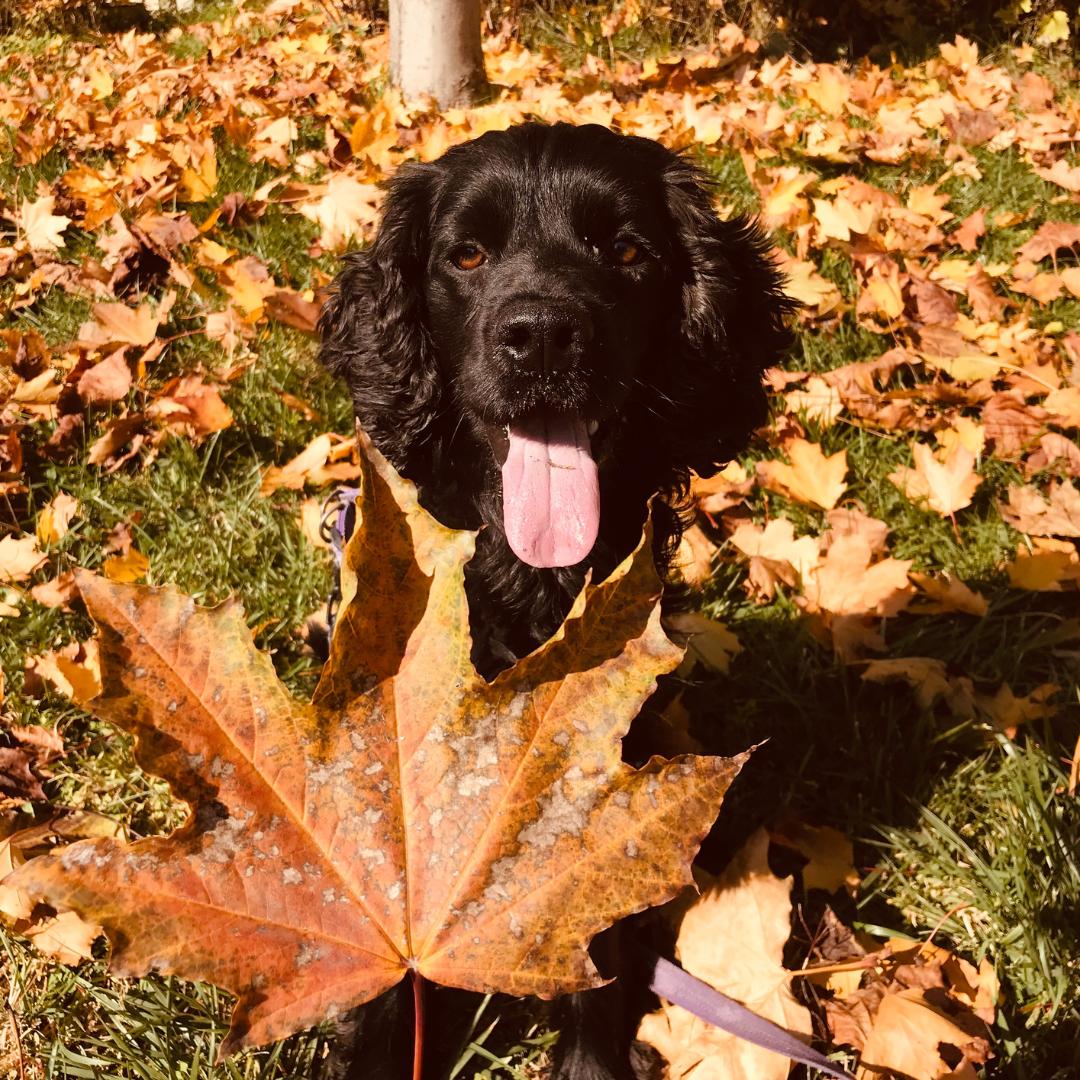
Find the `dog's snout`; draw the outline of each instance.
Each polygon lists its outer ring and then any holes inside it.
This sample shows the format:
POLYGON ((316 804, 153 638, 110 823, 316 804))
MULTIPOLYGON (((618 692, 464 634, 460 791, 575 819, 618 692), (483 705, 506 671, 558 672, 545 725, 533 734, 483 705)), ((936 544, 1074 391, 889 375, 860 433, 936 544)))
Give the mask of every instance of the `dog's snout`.
POLYGON ((532 301, 515 303, 504 312, 499 331, 499 341, 516 367, 538 373, 549 373, 567 369, 594 335, 592 320, 583 308, 532 301))

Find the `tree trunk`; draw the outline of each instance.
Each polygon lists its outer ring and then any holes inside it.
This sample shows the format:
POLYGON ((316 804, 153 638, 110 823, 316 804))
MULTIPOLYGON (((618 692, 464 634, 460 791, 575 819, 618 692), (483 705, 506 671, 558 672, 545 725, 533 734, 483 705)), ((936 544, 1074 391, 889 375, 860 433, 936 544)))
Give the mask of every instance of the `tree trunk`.
POLYGON ((407 100, 429 95, 443 108, 475 102, 487 86, 481 43, 481 0, 390 0, 391 79, 407 100))

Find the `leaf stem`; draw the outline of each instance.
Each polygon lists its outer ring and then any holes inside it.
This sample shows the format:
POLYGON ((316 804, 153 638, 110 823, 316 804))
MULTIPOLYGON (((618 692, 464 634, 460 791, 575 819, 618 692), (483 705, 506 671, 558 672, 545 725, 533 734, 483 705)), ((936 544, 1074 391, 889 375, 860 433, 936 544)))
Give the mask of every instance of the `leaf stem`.
POLYGON ((422 1080, 423 1064, 423 1038, 424 1016, 423 997, 424 999, 423 977, 418 970, 412 969, 412 979, 414 1010, 414 1040, 412 1080, 422 1080))

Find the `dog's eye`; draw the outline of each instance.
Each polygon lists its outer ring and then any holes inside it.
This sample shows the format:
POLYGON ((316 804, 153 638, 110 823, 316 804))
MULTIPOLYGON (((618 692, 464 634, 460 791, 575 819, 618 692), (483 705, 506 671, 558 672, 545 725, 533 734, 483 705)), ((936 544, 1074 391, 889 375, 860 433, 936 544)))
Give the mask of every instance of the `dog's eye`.
POLYGON ((476 269, 486 261, 487 255, 479 246, 472 244, 465 244, 455 250, 451 258, 455 266, 465 271, 476 269))
POLYGON ((619 265, 628 266, 638 262, 641 254, 640 249, 637 244, 625 238, 618 238, 612 242, 610 249, 612 260, 619 265))

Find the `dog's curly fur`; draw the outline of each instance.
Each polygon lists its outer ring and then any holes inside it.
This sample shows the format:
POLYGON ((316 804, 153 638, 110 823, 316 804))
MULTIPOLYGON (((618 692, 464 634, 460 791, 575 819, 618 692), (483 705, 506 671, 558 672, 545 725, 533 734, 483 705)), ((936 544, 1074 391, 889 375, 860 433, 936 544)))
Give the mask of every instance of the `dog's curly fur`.
MULTIPOLYGON (((780 358, 789 341, 784 319, 789 309, 764 233, 748 219, 720 220, 713 211, 707 179, 692 163, 651 141, 590 126, 524 124, 452 149, 434 163, 404 167, 389 186, 377 238, 368 249, 348 256, 321 314, 322 361, 348 382, 359 421, 394 467, 417 483, 423 504, 450 527, 482 528, 467 578, 477 668, 489 676, 545 639, 558 627, 589 570, 602 579, 639 540, 649 496, 662 494, 653 515, 656 555, 662 565, 677 545, 691 470, 706 477, 739 452, 766 414, 761 371, 780 358), (513 553, 504 532, 498 454, 489 433, 537 407, 575 408, 600 426, 593 446, 599 465, 601 510, 598 542, 577 566, 535 568, 513 553), (557 371, 524 372, 506 362, 502 313, 524 296, 537 309, 586 328, 557 371), (483 253, 483 266, 462 268, 461 250, 483 253), (624 266, 610 255, 632 241, 634 260, 624 266)), ((615 1076, 575 1045, 563 1055, 562 1077, 615 1076)))

